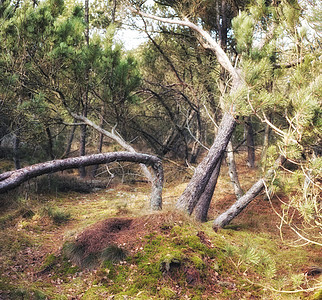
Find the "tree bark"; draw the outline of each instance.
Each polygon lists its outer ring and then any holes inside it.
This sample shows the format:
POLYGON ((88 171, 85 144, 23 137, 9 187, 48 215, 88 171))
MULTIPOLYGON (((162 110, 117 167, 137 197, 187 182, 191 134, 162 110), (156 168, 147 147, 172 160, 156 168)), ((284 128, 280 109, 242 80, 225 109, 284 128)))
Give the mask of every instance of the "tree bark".
POLYGON ((195 207, 201 196, 204 192, 213 173, 225 150, 230 139, 234 129, 236 125, 236 121, 234 117, 229 113, 225 113, 224 115, 218 131, 218 134, 214 142, 207 155, 204 159, 197 167, 194 174, 183 193, 178 200, 176 206, 177 208, 190 214, 192 213, 195 207))
POLYGON ((48 154, 51 160, 53 160, 55 158, 53 152, 53 146, 52 135, 49 127, 46 127, 46 132, 48 140, 48 154))
POLYGON ((280 156, 275 162, 274 166, 267 173, 265 177, 260 179, 240 198, 225 212, 216 218, 213 223, 213 228, 216 230, 221 227, 228 225, 234 218, 242 212, 244 208, 246 208, 249 203, 264 189, 265 185, 265 180, 269 179, 274 173, 276 169, 286 161, 286 157, 280 156))
POLYGON ((14 135, 14 139, 13 152, 13 158, 15 169, 17 170, 21 168, 20 160, 19 155, 19 148, 20 140, 18 136, 16 135, 14 135))
POLYGON ((213 227, 216 231, 219 227, 223 227, 227 225, 239 214, 240 214, 243 209, 261 192, 264 187, 264 179, 261 178, 261 179, 256 182, 246 193, 245 195, 241 197, 225 212, 218 217, 217 217, 213 223, 213 227))
POLYGON ((195 215, 195 219, 200 222, 206 222, 207 220, 208 212, 210 205, 214 192, 220 172, 220 171, 222 160, 223 155, 218 162, 215 168, 202 195, 201 195, 199 200, 194 210, 195 215))
MULTIPOLYGON (((81 125, 80 128, 81 133, 80 134, 80 144, 79 155, 81 156, 85 156, 86 154, 86 125, 81 125)), ((81 178, 87 177, 86 176, 86 171, 85 166, 80 166, 79 170, 79 174, 81 178)))
POLYGON ((15 171, 11 171, 0 174, 0 193, 4 193, 17 187, 27 180, 45 174, 60 171, 67 169, 78 168, 81 166, 86 166, 121 161, 133 162, 147 165, 152 167, 155 175, 152 187, 150 207, 154 210, 158 210, 162 209, 162 198, 163 176, 163 172, 162 163, 160 159, 154 156, 145 154, 124 152, 113 152, 111 153, 103 153, 77 157, 50 161, 43 163, 32 165, 15 171))

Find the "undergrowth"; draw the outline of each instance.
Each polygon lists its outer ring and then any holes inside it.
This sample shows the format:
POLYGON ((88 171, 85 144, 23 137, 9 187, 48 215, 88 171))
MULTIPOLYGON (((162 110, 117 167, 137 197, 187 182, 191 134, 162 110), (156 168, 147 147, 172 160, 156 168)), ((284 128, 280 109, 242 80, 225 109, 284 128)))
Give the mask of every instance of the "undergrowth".
MULTIPOLYGON (((310 292, 284 293, 280 291, 292 291, 309 289, 319 284, 319 277, 309 278, 304 275, 304 268, 314 263, 321 264, 317 247, 295 248, 282 243, 278 236, 272 236, 270 232, 255 232, 246 224, 215 232, 211 229, 211 223, 197 224, 186 217, 155 215, 156 223, 145 221, 140 226, 145 228, 147 233, 137 238, 136 244, 129 246, 125 238, 124 244, 113 241, 101 250, 89 252, 85 245, 77 243, 77 237, 88 226, 100 220, 113 217, 127 217, 130 211, 132 218, 135 213, 140 219, 148 204, 149 188, 129 186, 127 190, 113 189, 85 195, 72 193, 43 200, 37 202, 39 195, 33 200, 20 200, 20 204, 0 215, 0 273, 0 298, 9 299, 90 299, 125 299, 192 299, 320 299, 321 294, 317 289, 310 292)), ((112 232, 116 238, 123 234, 121 226, 112 232)), ((165 189, 165 196, 176 192, 173 186, 173 190, 165 189)))

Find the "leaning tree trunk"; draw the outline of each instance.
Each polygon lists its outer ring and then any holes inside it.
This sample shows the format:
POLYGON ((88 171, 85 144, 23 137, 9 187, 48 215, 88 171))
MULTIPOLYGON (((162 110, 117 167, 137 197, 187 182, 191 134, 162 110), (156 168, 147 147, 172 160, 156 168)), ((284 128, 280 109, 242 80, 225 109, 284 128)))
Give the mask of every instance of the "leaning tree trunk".
POLYGON ((68 169, 78 168, 81 166, 85 166, 122 161, 125 161, 144 164, 152 167, 155 176, 153 181, 151 197, 151 209, 156 210, 160 210, 162 206, 163 169, 161 160, 154 156, 145 154, 124 152, 114 152, 110 153, 103 153, 77 157, 50 161, 29 166, 15 171, 11 171, 0 174, 0 194, 13 189, 30 179, 44 174, 51 173, 68 169))
POLYGON ((228 225, 234 218, 242 212, 244 208, 246 208, 249 203, 264 189, 265 185, 265 180, 269 179, 274 173, 275 169, 282 165, 286 161, 285 157, 281 156, 276 160, 273 168, 268 171, 265 177, 260 179, 240 198, 226 211, 217 217, 213 223, 213 228, 216 230, 221 227, 228 225))
POLYGON ((221 157, 216 166, 203 193, 200 197, 200 198, 194 210, 195 218, 198 221, 203 222, 207 222, 208 212, 213 195, 217 182, 220 172, 221 165, 222 161, 222 157, 221 157))
POLYGON ((234 129, 236 125, 236 121, 234 117, 229 113, 225 113, 224 115, 218 131, 218 134, 214 142, 207 155, 204 159, 197 167, 194 174, 183 193, 178 200, 176 206, 177 208, 190 214, 192 213, 195 207, 201 196, 204 192, 214 171, 222 156, 225 150, 230 139, 234 129))

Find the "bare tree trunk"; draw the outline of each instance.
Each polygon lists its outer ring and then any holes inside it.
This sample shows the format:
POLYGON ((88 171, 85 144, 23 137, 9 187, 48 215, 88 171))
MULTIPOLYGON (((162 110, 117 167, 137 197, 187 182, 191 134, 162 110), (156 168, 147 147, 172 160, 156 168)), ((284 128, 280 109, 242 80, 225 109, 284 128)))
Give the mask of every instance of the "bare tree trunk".
MULTIPOLYGON (((85 156, 86 154, 86 125, 81 125, 80 130, 81 130, 80 139, 80 144, 79 155, 81 156, 85 156)), ((86 171, 85 166, 80 166, 79 171, 81 179, 82 178, 86 177, 86 171)))
POLYGON ((53 148, 52 135, 49 127, 46 127, 46 132, 48 140, 48 154, 51 160, 53 160, 54 159, 53 148))
POLYGON ((285 157, 281 156, 275 161, 274 167, 268 171, 265 177, 260 179, 240 198, 225 212, 218 216, 213 223, 213 227, 216 231, 219 227, 223 227, 229 224, 235 217, 241 213, 244 208, 246 208, 249 203, 264 189, 265 185, 265 180, 270 178, 274 173, 275 169, 276 169, 286 161, 285 157))
POLYGON ((15 169, 17 170, 21 168, 20 160, 19 155, 19 148, 20 140, 18 136, 19 135, 14 135, 14 139, 13 152, 13 158, 15 169))
POLYGON ((231 140, 230 140, 227 146, 227 159, 226 159, 229 170, 229 174, 232 186, 233 186, 235 194, 237 199, 241 197, 244 193, 240 185, 239 179, 238 178, 238 174, 235 161, 234 156, 233 148, 231 140))
POLYGON ((208 212, 210 205, 214 192, 220 172, 220 171, 222 160, 223 155, 218 162, 215 168, 202 195, 201 195, 199 200, 194 210, 195 218, 198 221, 202 222, 206 222, 207 220, 208 212))
POLYGON ((251 168, 255 168, 255 152, 254 135, 252 123, 250 118, 249 116, 246 120, 245 124, 246 128, 246 138, 247 142, 248 158, 248 166, 251 168))
POLYGON ((177 208, 190 214, 192 213, 196 205, 207 186, 211 176, 213 173, 225 150, 230 139, 234 129, 236 125, 236 121, 234 117, 229 113, 225 113, 219 128, 218 133, 214 142, 207 155, 204 159, 197 167, 194 174, 183 193, 178 200, 176 206, 177 208))
MULTIPOLYGON (((83 96, 83 110, 82 115, 87 118, 88 102, 88 86, 89 70, 87 66, 84 74, 85 84, 85 90, 83 96)), ((80 156, 85 156, 86 154, 86 138, 87 128, 86 124, 80 126, 81 133, 80 136, 80 147, 79 152, 80 156)), ((89 0, 85 0, 85 11, 84 20, 86 25, 85 30, 85 41, 88 48, 89 44, 89 0)), ((79 169, 80 177, 82 178, 86 177, 86 171, 85 166, 81 166, 79 169)))
MULTIPOLYGON (((65 151, 63 155, 62 154, 62 158, 67 157, 70 153, 74 137, 76 128, 76 125, 75 125, 73 126, 72 127, 72 128, 69 138, 67 142, 67 146, 65 151)), ((74 124, 76 121, 77 120, 74 120, 74 124)))
POLYGON ((59 160, 55 160, 29 166, 15 171, 11 171, 0 174, 0 193, 4 193, 17 187, 27 180, 45 174, 60 171, 67 169, 78 168, 81 166, 86 166, 121 161, 126 161, 144 164, 152 167, 155 175, 152 187, 151 200, 151 209, 156 210, 160 210, 162 207, 162 197, 163 175, 162 163, 160 159, 154 156, 145 154, 124 152, 113 152, 111 153, 103 153, 70 158, 59 160))
MULTIPOLYGON (((99 133, 99 136, 97 148, 97 153, 101 153, 102 151, 104 136, 104 134, 103 133, 99 133)), ((103 130, 104 123, 103 114, 103 110, 102 108, 102 113, 100 117, 100 125, 99 125, 103 130)), ((98 169, 99 167, 99 165, 95 165, 92 171, 92 177, 95 177, 98 169)))

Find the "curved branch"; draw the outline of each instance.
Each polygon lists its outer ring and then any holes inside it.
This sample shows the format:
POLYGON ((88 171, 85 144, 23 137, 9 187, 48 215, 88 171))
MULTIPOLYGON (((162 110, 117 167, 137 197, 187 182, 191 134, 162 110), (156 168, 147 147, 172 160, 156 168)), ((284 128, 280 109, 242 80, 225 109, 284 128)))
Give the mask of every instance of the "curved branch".
POLYGON ((78 168, 81 166, 85 166, 123 161, 131 162, 143 164, 152 167, 155 177, 152 183, 151 202, 151 209, 156 210, 160 210, 162 206, 163 169, 161 160, 154 156, 146 154, 125 152, 112 152, 110 153, 103 153, 57 160, 50 161, 33 165, 14 171, 12 171, 1 174, 0 185, 0 193, 4 193, 17 187, 28 180, 44 174, 51 173, 68 169, 78 168))
MULTIPOLYGON (((102 134, 114 140, 126 150, 132 153, 137 153, 135 149, 124 140, 117 132, 115 134, 115 130, 113 127, 112 132, 110 132, 102 128, 84 116, 78 115, 72 112, 69 113, 76 119, 88 125, 96 130, 102 134)), ((150 182, 153 182, 154 180, 153 176, 145 165, 144 164, 140 166, 144 174, 150 182)))
POLYGON ((190 28, 194 31, 198 33, 207 43, 203 43, 203 46, 211 50, 216 54, 218 61, 223 68, 227 70, 232 77, 234 82, 241 82, 241 79, 238 73, 236 68, 234 68, 227 55, 217 42, 213 39, 209 33, 190 21, 186 17, 184 20, 164 18, 160 17, 140 11, 132 7, 128 7, 132 12, 140 15, 140 16, 148 18, 165 23, 186 26, 190 28))

